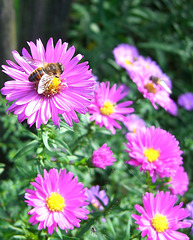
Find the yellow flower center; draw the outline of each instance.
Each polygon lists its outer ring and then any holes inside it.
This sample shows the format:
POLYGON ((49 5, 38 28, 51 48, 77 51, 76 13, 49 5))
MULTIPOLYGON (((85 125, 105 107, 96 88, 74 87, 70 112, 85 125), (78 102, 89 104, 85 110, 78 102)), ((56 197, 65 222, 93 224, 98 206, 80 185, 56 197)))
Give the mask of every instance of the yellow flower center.
POLYGON ((147 160, 150 162, 153 162, 157 160, 160 155, 160 152, 159 151, 152 148, 145 148, 144 150, 144 154, 146 158, 147 156, 147 160))
POLYGON ((108 116, 114 112, 114 105, 108 101, 107 101, 103 104, 105 105, 101 108, 100 109, 100 113, 103 115, 108 116))
POLYGON ((50 194, 50 196, 46 198, 46 204, 49 210, 53 212, 57 211, 58 212, 62 212, 65 206, 65 202, 64 198, 59 194, 54 192, 50 194))
POLYGON ((157 213, 156 214, 151 220, 151 224, 152 226, 156 231, 157 232, 163 232, 169 228, 168 226, 168 222, 166 217, 164 215, 157 213))
POLYGON ((125 63, 128 65, 133 65, 133 63, 128 60, 125 60, 125 63))
MULTIPOLYGON (((50 97, 55 95, 60 92, 60 91, 62 87, 62 86, 66 85, 65 83, 61 83, 61 79, 58 77, 54 77, 54 78, 51 83, 42 94, 47 97, 50 97)), ((38 89, 38 86, 39 82, 37 81, 36 85, 36 89, 38 89)))
POLYGON ((157 91, 155 87, 154 88, 153 83, 148 83, 144 86, 145 88, 145 90, 146 88, 149 93, 154 93, 154 95, 157 91))

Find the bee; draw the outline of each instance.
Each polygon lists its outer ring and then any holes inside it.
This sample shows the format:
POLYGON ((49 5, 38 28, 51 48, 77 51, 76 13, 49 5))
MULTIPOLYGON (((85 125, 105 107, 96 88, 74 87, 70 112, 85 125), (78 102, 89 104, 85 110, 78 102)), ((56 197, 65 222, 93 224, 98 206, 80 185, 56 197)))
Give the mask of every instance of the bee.
POLYGON ((157 85, 159 85, 163 88, 169 93, 171 93, 171 91, 169 87, 167 85, 163 79, 153 76, 152 77, 151 75, 150 80, 157 85))
POLYGON ((37 66, 37 68, 32 71, 28 78, 29 81, 32 82, 38 82, 37 89, 38 94, 43 94, 52 82, 54 78, 59 78, 60 76, 64 71, 64 66, 63 64, 59 62, 55 63, 45 63, 38 60, 32 59, 25 57, 23 58, 31 65, 37 66))

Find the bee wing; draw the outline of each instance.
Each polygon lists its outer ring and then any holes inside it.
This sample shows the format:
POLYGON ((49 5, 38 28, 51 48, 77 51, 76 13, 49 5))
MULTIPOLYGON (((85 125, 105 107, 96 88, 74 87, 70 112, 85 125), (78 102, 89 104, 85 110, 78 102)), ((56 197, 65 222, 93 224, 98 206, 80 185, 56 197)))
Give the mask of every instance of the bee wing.
POLYGON ((38 84, 38 88, 37 90, 38 94, 40 94, 44 93, 49 86, 52 82, 53 78, 54 80, 54 75, 52 75, 44 74, 41 78, 38 84))
POLYGON ((25 56, 21 57, 31 66, 35 68, 40 67, 38 66, 43 66, 44 64, 44 62, 40 60, 35 59, 27 57, 23 57, 25 56))
POLYGON ((167 92, 171 94, 171 90, 167 85, 165 82, 166 81, 161 80, 159 83, 160 87, 161 85, 163 89, 164 88, 167 92))

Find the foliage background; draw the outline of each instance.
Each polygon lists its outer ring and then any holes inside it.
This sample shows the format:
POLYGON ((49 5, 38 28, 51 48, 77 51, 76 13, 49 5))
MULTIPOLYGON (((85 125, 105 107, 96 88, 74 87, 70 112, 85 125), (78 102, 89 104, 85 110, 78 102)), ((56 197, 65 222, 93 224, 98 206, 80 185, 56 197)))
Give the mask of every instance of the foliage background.
MULTIPOLYGON (((45 45, 49 37, 53 37, 55 42, 60 38, 76 48, 76 52, 84 55, 84 60, 88 60, 91 68, 100 81, 108 81, 112 83, 125 83, 131 88, 129 99, 134 99, 139 95, 134 84, 130 81, 125 71, 115 64, 112 49, 121 43, 128 43, 137 47, 141 55, 149 56, 157 62, 165 73, 171 78, 173 85, 172 99, 176 102, 179 95, 188 91, 193 93, 193 22, 191 10, 193 6, 193 2, 186 0, 111 0, 107 1, 97 0, 78 0, 74 1, 56 0, 0 0, 0 28, 1 34, 0 38, 1 64, 5 64, 5 60, 12 58, 11 51, 17 49, 20 53, 22 48, 27 46, 26 41, 34 41, 40 37, 45 45)), ((29 184, 37 174, 42 172, 42 164, 45 168, 56 167, 64 167, 73 172, 86 187, 98 184, 106 190, 111 202, 105 212, 93 214, 87 222, 83 223, 82 228, 71 232, 63 239, 140 239, 135 230, 136 226, 132 224, 131 214, 134 210, 133 205, 141 202, 141 196, 146 190, 146 177, 137 170, 123 164, 127 157, 122 142, 126 142, 123 132, 127 130, 123 127, 114 137, 104 129, 100 129, 93 124, 89 125, 88 116, 80 116, 81 120, 80 124, 75 124, 73 133, 63 122, 62 131, 51 125, 46 128, 42 127, 38 133, 33 126, 30 130, 25 123, 19 124, 16 117, 12 113, 8 116, 5 112, 7 107, 4 97, 0 96, 0 120, 1 124, 0 135, 1 172, 0 197, 0 239, 58 239, 58 235, 54 234, 49 238, 45 232, 37 232, 37 226, 33 227, 28 223, 27 208, 24 202, 24 189, 29 188, 29 184), (117 160, 113 167, 103 171, 72 164, 91 157, 93 150, 102 145, 105 141, 111 147, 117 160), (102 222, 100 214, 104 214, 106 222, 102 222), (92 225, 96 228, 96 233, 91 233, 92 225), (65 153, 56 149, 67 149, 65 153), (55 162, 51 161, 52 157, 57 158, 55 162)), ((141 99, 135 107, 135 113, 139 114, 146 122, 148 126, 154 125, 159 126, 176 136, 183 151, 184 166, 189 176, 190 183, 188 192, 178 201, 183 201, 185 204, 193 200, 192 188, 193 174, 193 165, 192 156, 193 150, 192 113, 179 107, 177 118, 160 109, 156 111, 148 100, 141 99)), ((1 72, 1 88, 4 81, 9 79, 1 72)), ((189 230, 184 231, 189 235, 189 230)))

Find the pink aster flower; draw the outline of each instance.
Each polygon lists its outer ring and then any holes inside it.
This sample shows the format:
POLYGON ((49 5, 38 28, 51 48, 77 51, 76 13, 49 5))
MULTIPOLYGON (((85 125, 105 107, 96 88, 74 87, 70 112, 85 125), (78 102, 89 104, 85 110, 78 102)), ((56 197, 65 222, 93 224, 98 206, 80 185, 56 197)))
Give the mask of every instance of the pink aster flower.
POLYGON ((110 147, 107 147, 107 145, 105 142, 100 148, 94 151, 93 152, 92 158, 91 159, 92 165, 98 168, 106 169, 104 168, 107 166, 113 165, 113 161, 114 162, 117 160, 113 157, 113 153, 110 149, 110 147))
POLYGON ((172 186, 169 187, 169 189, 171 192, 171 193, 175 195, 180 194, 182 197, 184 194, 188 189, 188 187, 189 181, 187 171, 186 173, 184 169, 181 165, 177 170, 174 176, 172 178, 171 176, 171 181, 168 183, 172 186))
POLYGON ((178 168, 182 163, 182 156, 181 158, 182 151, 180 150, 179 143, 175 138, 175 137, 168 132, 162 129, 153 127, 148 128, 144 127, 139 129, 136 134, 128 133, 127 137, 128 143, 124 145, 129 149, 125 151, 129 153, 130 160, 126 161, 126 163, 134 166, 135 167, 140 166, 140 171, 149 171, 150 176, 152 177, 152 181, 155 182, 157 173, 160 178, 174 176, 178 168))
POLYGON ((135 47, 125 43, 121 43, 123 44, 119 44, 116 48, 114 48, 113 52, 116 63, 122 67, 128 70, 132 67, 133 63, 138 57, 139 56, 138 51, 135 47))
POLYGON ((17 51, 13 51, 13 56, 17 64, 7 60, 8 66, 2 66, 6 74, 10 76, 13 80, 6 82, 4 87, 1 89, 1 93, 6 96, 7 101, 13 104, 7 109, 8 113, 13 112, 18 116, 19 123, 27 119, 27 122, 31 127, 35 122, 38 129, 41 124, 46 124, 51 117, 54 125, 59 125, 60 119, 59 114, 61 114, 64 120, 72 127, 72 121, 79 122, 76 112, 85 114, 90 103, 91 96, 94 90, 95 81, 93 80, 92 75, 87 62, 79 63, 83 56, 79 54, 73 57, 75 50, 74 46, 70 47, 67 51, 68 43, 62 43, 61 39, 59 39, 54 48, 53 38, 50 38, 45 49, 40 39, 36 41, 36 45, 32 42, 28 42, 30 49, 31 55, 24 47, 22 51, 22 57, 17 51), (53 78, 52 72, 46 75, 45 71, 42 68, 42 62, 49 63, 60 63, 61 68, 60 74, 59 74, 53 78), (42 74, 40 78, 44 77, 45 81, 42 82, 36 79, 32 83, 28 78, 37 67, 37 66, 41 66, 42 74), (51 80, 47 86, 46 83, 49 78, 51 80))
POLYGON ((163 73, 157 63, 153 61, 149 58, 146 58, 140 57, 133 65, 132 69, 128 72, 133 82, 137 85, 138 89, 143 95, 143 97, 149 99, 155 109, 158 109, 157 104, 159 105, 166 110, 169 108, 170 103, 171 99, 170 100, 171 86, 171 81, 167 75, 163 73))
POLYGON ((65 169, 59 171, 59 173, 57 169, 50 169, 48 173, 45 169, 44 172, 44 179, 39 173, 35 179, 35 182, 31 182, 32 186, 36 187, 36 190, 26 189, 25 198, 28 200, 24 200, 28 203, 28 205, 34 207, 27 213, 33 216, 28 221, 33 224, 39 223, 38 230, 49 228, 47 233, 52 234, 55 228, 57 232, 57 225, 62 229, 67 232, 67 228, 71 230, 75 227, 80 227, 80 219, 87 219, 86 215, 90 212, 83 207, 89 204, 86 201, 87 198, 85 194, 86 190, 81 182, 77 183, 77 177, 73 177, 73 173, 69 172, 67 173, 65 169))
POLYGON ((193 93, 189 92, 183 94, 181 94, 178 99, 178 104, 185 109, 189 111, 192 111, 193 109, 193 93))
POLYGON ((103 202, 104 206, 107 206, 109 201, 109 199, 107 195, 106 194, 105 190, 98 191, 100 190, 100 188, 98 184, 97 186, 93 186, 89 189, 87 189, 85 193, 87 197, 87 201, 91 204, 96 208, 100 210, 103 210, 104 208, 98 199, 99 199, 103 202))
POLYGON ((141 231, 141 236, 144 237, 147 235, 147 240, 188 240, 189 238, 188 236, 180 232, 175 231, 181 228, 186 228, 190 227, 191 223, 181 221, 189 215, 187 209, 181 208, 183 204, 182 202, 178 205, 174 206, 178 198, 174 195, 172 195, 168 192, 158 191, 155 197, 152 193, 146 192, 143 198, 143 204, 144 208, 139 205, 135 205, 136 210, 142 215, 131 214, 136 221, 134 222, 140 226, 137 229, 141 231))
POLYGON ((137 129, 141 128, 142 127, 146 126, 146 124, 143 119, 142 119, 138 116, 135 114, 129 114, 125 117, 127 117, 127 121, 124 122, 124 124, 130 132, 134 132, 135 133, 137 129))
POLYGON ((120 122, 126 121, 126 116, 125 118, 124 114, 132 113, 135 109, 127 107, 132 104, 132 101, 127 101, 120 103, 116 103, 119 101, 123 98, 128 94, 128 88, 127 88, 123 85, 122 85, 117 88, 117 86, 115 83, 110 89, 110 83, 108 82, 106 83, 102 82, 97 88, 95 91, 95 95, 89 107, 89 113, 91 114, 90 121, 91 121, 95 120, 95 124, 99 124, 99 127, 102 127, 103 125, 114 134, 116 133, 115 128, 121 129, 121 126, 114 120, 122 121, 120 122))

